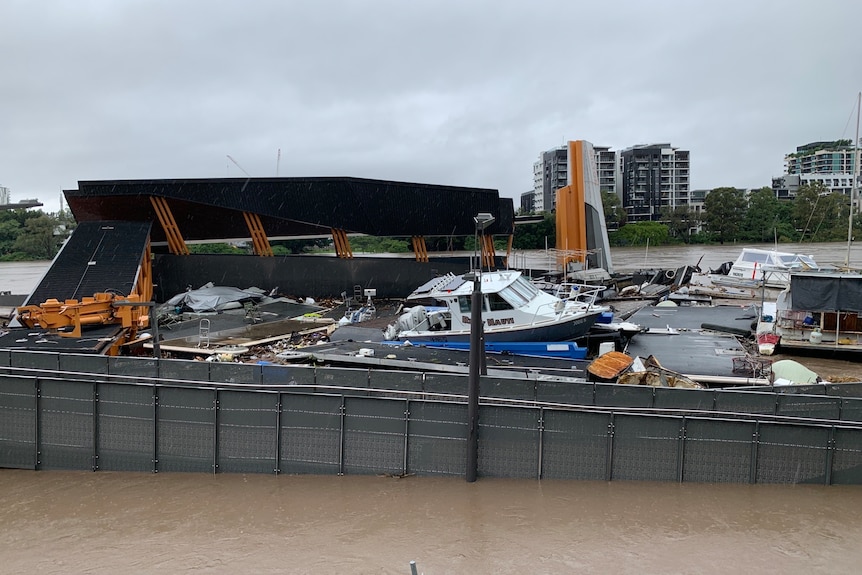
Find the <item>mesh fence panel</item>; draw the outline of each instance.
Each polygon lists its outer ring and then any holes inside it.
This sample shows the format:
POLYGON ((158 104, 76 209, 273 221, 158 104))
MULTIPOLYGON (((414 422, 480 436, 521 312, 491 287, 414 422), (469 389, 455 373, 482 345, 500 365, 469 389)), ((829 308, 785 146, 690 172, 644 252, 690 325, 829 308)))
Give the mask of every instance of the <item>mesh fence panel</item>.
POLYGON ((442 401, 465 402, 468 391, 468 377, 465 375, 460 375, 428 373, 425 378, 425 392, 430 393, 452 395, 458 395, 463 397, 441 398, 433 398, 437 401, 442 401))
POLYGON ((542 477, 549 479, 605 480, 608 475, 608 426, 611 417, 607 414, 544 410, 544 427, 542 445, 542 477))
POLYGON ((681 420, 677 418, 671 418, 623 415, 616 414, 614 420, 613 457, 612 478, 624 480, 676 481, 678 472, 678 451, 681 420))
POLYGON ((214 390, 199 389, 159 388, 158 422, 158 469, 164 471, 203 472, 213 472, 215 445, 215 423, 214 390))
POLYGON ((268 385, 272 384, 296 386, 313 386, 315 383, 315 368, 312 366, 266 366, 261 366, 261 377, 262 383, 268 385))
POLYGON ((714 404, 714 391, 710 390, 678 388, 665 388, 661 387, 654 390, 654 407, 664 409, 695 410, 713 410, 714 404))
POLYGON ((478 475, 494 477, 517 477, 521 478, 538 477, 538 462, 539 432, 538 427, 539 409, 516 409, 492 406, 481 406, 479 414, 479 456, 478 475))
POLYGON ((278 467, 276 459, 277 453, 278 421, 278 393, 222 391, 219 395, 218 463, 220 472, 273 473, 278 467))
POLYGON ((34 378, 6 376, 0 378, 0 467, 32 469, 36 467, 36 390, 34 378))
POLYGON ((9 367, 11 359, 11 352, 8 350, 0 350, 0 367, 9 367))
POLYGON ((154 399, 152 387, 108 384, 100 384, 97 389, 99 395, 98 422, 99 433, 98 440, 98 467, 103 470, 122 471, 152 471, 154 455, 154 399))
POLYGON ((752 392, 730 391, 715 391, 715 409, 722 412, 737 413, 774 414, 776 401, 776 395, 771 393, 752 392))
POLYGON ((103 375, 109 373, 109 358, 105 356, 66 354, 59 354, 59 369, 62 371, 76 372, 76 378, 83 378, 98 379, 103 375))
POLYGON ((647 408, 652 407, 653 401, 653 388, 648 386, 635 386, 612 384, 596 384, 595 389, 595 404, 600 406, 623 407, 640 407, 647 408))
POLYGON ((793 395, 785 394, 777 396, 777 414, 782 416, 837 420, 840 418, 841 398, 831 397, 803 395, 793 395))
POLYGON ((480 376, 480 396, 487 397, 533 401, 536 395, 535 385, 534 381, 499 378, 480 376))
POLYGON ((340 472, 341 434, 341 397, 317 395, 307 395, 283 393, 282 397, 281 446, 281 470, 285 473, 300 473, 333 474, 340 472))
MULTIPOLYGON (((370 387, 373 389, 379 389, 403 391, 418 392, 422 392, 424 387, 424 378, 423 373, 419 372, 374 371, 370 371, 370 387)), ((403 395, 394 393, 374 392, 373 397, 403 397, 403 395)))
POLYGON ((832 484, 849 484, 858 485, 862 484, 862 430, 836 428, 834 437, 835 442, 832 466, 832 484))
POLYGON ((845 397, 841 399, 841 420, 845 421, 862 422, 862 399, 858 398, 853 398, 845 397))
POLYGON ((543 402, 557 403, 573 405, 585 405, 589 406, 594 405, 594 383, 566 382, 549 382, 541 381, 537 383, 537 400, 543 402))
POLYGON ((361 391, 361 389, 367 389, 369 373, 367 369, 327 368, 318 368, 316 371, 316 380, 318 385, 327 386, 335 386, 361 388, 355 391, 349 391, 350 395, 367 395, 367 391, 361 391))
POLYGON ((79 470, 92 469, 94 452, 93 405, 94 384, 70 382, 42 381, 40 406, 41 468, 46 469, 70 469, 79 470))
POLYGON ((158 375, 158 365, 155 359, 149 358, 123 357, 111 357, 109 360, 109 370, 112 375, 116 375, 145 378, 156 378, 158 375))
POLYGON ((410 413, 408 447, 408 472, 426 475, 465 475, 466 466, 467 408, 466 404, 459 404, 431 402, 411 402, 409 408, 410 413))
POLYGON ((218 383, 259 384, 261 381, 261 369, 259 365, 227 362, 212 362, 210 365, 210 381, 218 383))
POLYGON ((757 483, 825 483, 829 429, 767 423, 761 423, 758 448, 757 483))
POLYGON ((58 371, 59 367, 59 354, 45 352, 23 351, 12 350, 10 354, 9 365, 12 367, 34 369, 39 369, 53 371, 58 371))
POLYGON ((695 482, 750 483, 752 444, 755 426, 753 422, 687 419, 684 452, 683 481, 695 482))
POLYGON ((362 398, 350 397, 345 399, 344 471, 349 474, 392 474, 397 475, 403 473, 406 424, 405 419, 406 402, 399 400, 382 400, 371 398, 362 398))
POLYGON ((165 379, 184 380, 205 382, 209 381, 209 371, 210 363, 202 361, 176 360, 161 360, 160 367, 160 376, 165 379))

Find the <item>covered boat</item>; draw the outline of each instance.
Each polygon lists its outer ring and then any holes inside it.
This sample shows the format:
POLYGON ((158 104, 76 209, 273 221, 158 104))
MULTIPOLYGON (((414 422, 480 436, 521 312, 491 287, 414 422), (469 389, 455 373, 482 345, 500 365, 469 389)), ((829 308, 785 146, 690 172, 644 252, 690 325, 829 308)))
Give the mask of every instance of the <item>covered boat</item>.
MULTIPOLYGON (((571 341, 585 336, 603 312, 610 309, 595 302, 603 286, 579 286, 580 297, 563 299, 540 290, 517 270, 481 272, 482 316, 485 341, 530 342, 571 341)), ((385 330, 385 339, 416 342, 469 342, 471 329, 471 300, 474 284, 466 275, 450 274, 436 278, 414 290, 406 300, 408 306, 399 318, 385 330)))
POLYGON ((745 247, 741 252, 736 261, 727 268, 724 263, 725 270, 713 271, 711 275, 713 283, 738 287, 759 287, 763 285, 782 289, 788 285, 790 280, 790 273, 798 271, 815 270, 820 269, 812 256, 787 252, 783 252, 772 249, 749 248, 745 247), (720 273, 726 270, 726 274, 720 273))

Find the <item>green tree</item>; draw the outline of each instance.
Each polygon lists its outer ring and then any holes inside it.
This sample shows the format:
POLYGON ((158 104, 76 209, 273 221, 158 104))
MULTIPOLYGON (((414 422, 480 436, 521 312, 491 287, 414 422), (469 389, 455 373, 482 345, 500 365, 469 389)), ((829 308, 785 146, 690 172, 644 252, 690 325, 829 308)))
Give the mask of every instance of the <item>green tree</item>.
MULTIPOLYGON (((556 235, 556 219, 554 214, 549 213, 545 213, 544 218, 541 222, 533 224, 527 224, 515 226, 513 245, 514 249, 545 249, 547 240, 547 247, 554 247, 556 235)), ((465 249, 472 249, 473 241, 473 237, 465 238, 465 249), (469 242, 470 247, 466 247, 469 242)))
POLYGON ((846 238, 849 212, 849 206, 846 196, 840 193, 830 191, 826 186, 819 182, 813 182, 801 186, 798 191, 793 203, 792 215, 794 224, 800 232, 800 241, 839 241, 846 238))
POLYGON ((40 212, 39 214, 27 219, 23 229, 13 245, 13 250, 22 253, 29 259, 41 260, 52 259, 59 249, 61 238, 55 234, 57 219, 40 212))
POLYGON ((612 234, 609 233, 609 242, 615 246, 636 246, 649 244, 652 245, 660 245, 667 244, 669 240, 669 230, 667 226, 658 222, 646 221, 640 222, 628 223, 612 234))
POLYGON ((707 193, 704 202, 704 208, 705 214, 703 219, 706 230, 715 236, 721 244, 736 240, 739 229, 739 223, 745 214, 746 204, 743 191, 732 187, 722 187, 714 189, 707 193))
POLYGON ((777 238, 780 210, 779 200, 775 197, 775 193, 770 187, 764 187, 750 194, 748 201, 748 206, 740 228, 739 239, 761 242, 768 242, 777 238))
POLYGON ((673 208, 667 207, 662 210, 662 218, 666 223, 671 237, 678 238, 688 244, 691 240, 691 230, 699 225, 699 217, 692 207, 688 205, 680 205, 673 208))
POLYGON ((0 217, 0 259, 10 257, 15 251, 14 246, 16 240, 21 233, 21 225, 14 217, 0 217))
POLYGON ((627 215, 620 199, 616 193, 612 192, 602 192, 602 199, 605 222, 608 230, 616 230, 626 224, 627 219, 627 215))

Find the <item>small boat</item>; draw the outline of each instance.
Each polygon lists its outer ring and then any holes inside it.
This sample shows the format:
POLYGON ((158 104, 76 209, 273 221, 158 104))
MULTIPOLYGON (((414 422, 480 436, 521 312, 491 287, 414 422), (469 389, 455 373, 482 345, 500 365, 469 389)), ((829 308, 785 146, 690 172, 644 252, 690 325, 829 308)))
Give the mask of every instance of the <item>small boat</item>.
MULTIPOLYGON (((572 341, 585 336, 604 312, 611 311, 608 307, 595 303, 604 286, 580 285, 578 298, 563 299, 540 290, 517 270, 481 272, 482 317, 485 342, 543 342, 572 341)), ((416 304, 406 308, 399 318, 384 331, 384 339, 416 343, 437 342, 469 342, 471 330, 471 299, 474 283, 470 276, 450 274, 433 279, 414 290, 406 299, 407 304, 416 304)))
POLYGON ((730 265, 724 264, 716 271, 711 270, 710 277, 716 285, 726 285, 739 288, 755 288, 763 286, 783 289, 789 284, 791 272, 820 269, 812 256, 780 251, 773 249, 743 248, 736 261, 730 265))

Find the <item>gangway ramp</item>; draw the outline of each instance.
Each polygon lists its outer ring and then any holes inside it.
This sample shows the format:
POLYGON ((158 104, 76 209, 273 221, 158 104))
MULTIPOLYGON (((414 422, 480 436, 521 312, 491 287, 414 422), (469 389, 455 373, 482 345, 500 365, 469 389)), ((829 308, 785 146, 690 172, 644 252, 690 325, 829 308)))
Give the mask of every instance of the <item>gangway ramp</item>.
POLYGON ((127 295, 133 291, 139 276, 142 259, 148 248, 151 222, 107 221, 80 222, 71 236, 62 248, 43 277, 24 303, 37 305, 52 298, 62 301, 90 297, 97 293, 106 292, 127 295))

